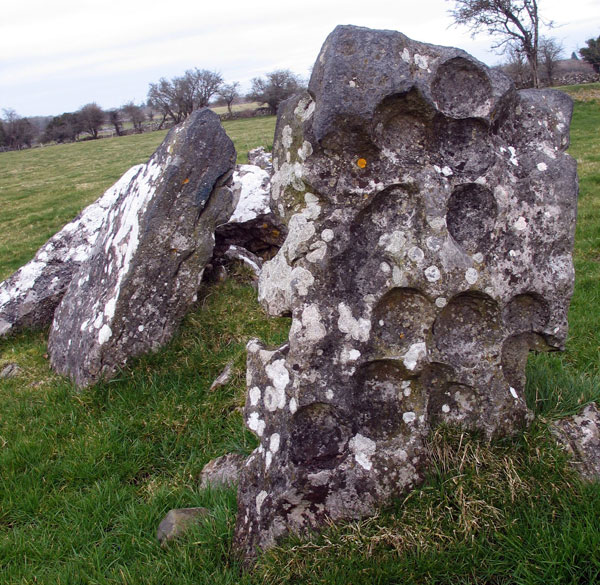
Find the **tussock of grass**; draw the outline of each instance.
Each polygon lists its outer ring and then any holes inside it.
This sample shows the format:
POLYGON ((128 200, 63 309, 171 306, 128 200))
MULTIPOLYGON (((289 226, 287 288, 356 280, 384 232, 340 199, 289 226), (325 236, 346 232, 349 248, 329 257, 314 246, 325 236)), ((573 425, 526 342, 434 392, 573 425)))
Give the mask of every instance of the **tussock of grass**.
POLYGON ((597 518, 600 511, 600 494, 581 482, 565 463, 565 455, 548 437, 543 427, 538 426, 516 441, 490 444, 455 427, 436 430, 429 442, 432 470, 424 486, 375 517, 337 527, 333 526, 323 534, 304 541, 296 539, 269 552, 259 561, 258 573, 265 583, 503 583, 550 583, 593 582, 600 574, 600 557, 592 551, 600 541, 600 528, 589 518, 597 518))

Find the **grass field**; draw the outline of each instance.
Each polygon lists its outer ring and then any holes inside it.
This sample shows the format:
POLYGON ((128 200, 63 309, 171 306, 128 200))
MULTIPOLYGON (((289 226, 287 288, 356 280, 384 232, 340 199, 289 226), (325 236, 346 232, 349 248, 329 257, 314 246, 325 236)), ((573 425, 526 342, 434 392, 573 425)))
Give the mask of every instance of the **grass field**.
MULTIPOLYGON (((582 99, 576 103, 570 152, 579 162, 580 198, 575 257, 577 279, 570 315, 570 337, 564 354, 532 356, 528 368, 528 400, 539 417, 523 436, 491 444, 455 429, 445 429, 431 436, 430 447, 435 464, 424 486, 373 518, 331 529, 310 540, 292 540, 263 556, 253 574, 241 574, 230 551, 235 512, 234 490, 203 491, 198 488, 198 474, 207 460, 230 451, 248 453, 256 443, 244 429, 239 409, 243 403, 245 343, 253 335, 277 345, 287 337, 288 319, 267 319, 256 303, 254 290, 240 273, 224 283, 204 288, 196 309, 186 319, 179 336, 162 352, 140 358, 115 380, 78 392, 66 381, 52 373, 45 357, 45 333, 28 332, 0 341, 0 365, 16 361, 23 371, 18 378, 0 381, 0 584, 189 584, 336 583, 345 585, 406 583, 455 584, 584 584, 600 582, 600 486, 580 483, 548 434, 547 421, 571 412, 600 395, 600 102, 582 99), (158 523, 171 507, 208 506, 212 513, 195 531, 164 550, 154 540, 158 523), (209 393, 209 384, 229 360, 235 360, 235 378, 225 387, 209 393)), ((0 155, 0 278, 30 258, 44 240, 107 187, 128 167, 147 158, 163 136, 158 133, 0 155)), ((269 145, 275 121, 263 118, 235 121, 226 126, 240 153, 262 142, 269 145)))

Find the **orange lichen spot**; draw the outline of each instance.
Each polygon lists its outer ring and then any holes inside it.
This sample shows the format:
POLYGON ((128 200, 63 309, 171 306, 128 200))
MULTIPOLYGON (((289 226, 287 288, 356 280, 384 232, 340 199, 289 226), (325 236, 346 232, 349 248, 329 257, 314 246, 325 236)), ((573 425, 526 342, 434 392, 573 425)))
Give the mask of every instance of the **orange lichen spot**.
POLYGON ((363 169, 366 167, 367 163, 366 159, 362 158, 359 158, 356 163, 359 168, 363 169))
POLYGON ((190 179, 188 178, 186 178, 183 182, 183 184, 185 184, 189 183, 190 179))

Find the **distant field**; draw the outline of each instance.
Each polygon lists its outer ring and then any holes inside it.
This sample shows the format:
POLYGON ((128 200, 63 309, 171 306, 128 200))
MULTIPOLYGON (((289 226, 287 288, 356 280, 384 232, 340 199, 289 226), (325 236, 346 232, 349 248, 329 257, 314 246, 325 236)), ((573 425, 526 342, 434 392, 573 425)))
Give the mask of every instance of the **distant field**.
MULTIPOLYGON (((0 281, 30 259, 39 246, 76 215, 86 205, 94 201, 130 167, 147 160, 166 135, 166 130, 149 133, 53 146, 15 152, 0 153, 0 203, 2 210, 0 240, 0 281)), ((236 146, 239 163, 247 162, 247 151, 261 145, 271 148, 276 117, 265 117, 226 121, 224 127, 236 146)))
MULTIPOLYGON (((80 391, 50 370, 46 357, 46 332, 27 332, 0 341, 0 367, 15 361, 23 371, 16 379, 0 380, 0 585, 57 584, 82 585, 324 585, 555 585, 600 583, 600 484, 581 483, 568 465, 566 456, 550 437, 546 421, 577 411, 587 401, 600 399, 600 100, 578 95, 572 125, 570 154, 579 161, 580 195, 575 249, 576 287, 569 315, 570 333, 565 353, 531 356, 528 365, 527 401, 537 417, 531 428, 518 437, 490 443, 458 429, 443 429, 430 436, 429 446, 434 464, 423 486, 372 518, 328 528, 322 536, 291 539, 261 558, 254 572, 242 574, 233 554, 232 537, 236 511, 236 490, 200 490, 198 476, 205 462, 230 451, 248 454, 257 442, 244 428, 240 411, 245 395, 245 343, 255 335, 270 344, 281 344, 287 337, 289 319, 268 319, 256 303, 256 292, 240 268, 226 282, 202 288, 197 308, 186 318, 180 333, 164 350, 135 360, 114 380, 80 391), (205 506, 211 510, 205 521, 178 542, 163 550, 154 539, 158 524, 170 507, 205 506), (229 385, 210 392, 210 383, 231 359, 235 373, 229 385)), ((165 134, 157 133, 0 155, 0 274, 5 276, 27 259, 52 232, 97 196, 128 167, 147 158, 165 134)), ((251 145, 270 144, 275 120, 259 118, 225 124, 241 154, 251 145)))
MULTIPOLYGON (((246 110, 260 108, 261 104, 257 102, 247 102, 245 103, 241 103, 232 105, 232 111, 237 112, 246 110)), ((225 114, 229 112, 227 106, 216 106, 210 108, 218 114, 225 114)))

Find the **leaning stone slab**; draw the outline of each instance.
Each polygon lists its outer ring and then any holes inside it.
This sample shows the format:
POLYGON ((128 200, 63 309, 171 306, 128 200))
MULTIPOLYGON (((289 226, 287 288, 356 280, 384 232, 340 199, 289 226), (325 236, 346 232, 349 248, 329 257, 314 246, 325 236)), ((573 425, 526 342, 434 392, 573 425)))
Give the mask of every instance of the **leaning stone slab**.
POLYGON ((40 248, 32 260, 0 284, 0 336, 9 334, 24 328, 43 328, 51 324, 54 313, 74 275, 82 264, 87 261, 106 215, 135 175, 139 172, 141 165, 137 165, 126 172, 117 183, 107 190, 103 196, 83 210, 77 217, 51 238, 40 248))
POLYGON ((561 350, 567 331, 567 310, 573 287, 572 251, 576 212, 577 183, 575 162, 566 154, 572 103, 559 91, 516 91, 509 79, 460 50, 415 42, 400 33, 344 26, 336 28, 326 41, 315 64, 308 91, 280 106, 274 146, 271 207, 288 226, 288 237, 275 258, 264 265, 259 282, 260 300, 272 314, 292 314, 288 344, 273 350, 254 340, 248 345, 246 423, 261 441, 240 475, 235 546, 249 559, 288 533, 317 528, 329 519, 339 520, 371 515, 379 506, 419 484, 429 463, 424 439, 439 423, 456 423, 479 430, 489 437, 513 433, 532 418, 524 399, 525 366, 528 350, 561 350))
POLYGON ((600 412, 596 404, 590 403, 579 414, 556 421, 552 425, 552 432, 572 457, 572 463, 583 478, 589 481, 600 481, 600 412))
POLYGON ((215 226, 228 220, 233 208, 230 184, 235 161, 235 149, 220 124, 218 117, 210 109, 195 111, 186 122, 172 129, 150 160, 132 175, 108 213, 90 256, 74 277, 55 314, 49 338, 49 352, 52 365, 60 373, 70 376, 78 386, 87 386, 102 377, 110 377, 131 357, 160 347, 170 339, 195 298, 205 265, 212 256, 215 226))

